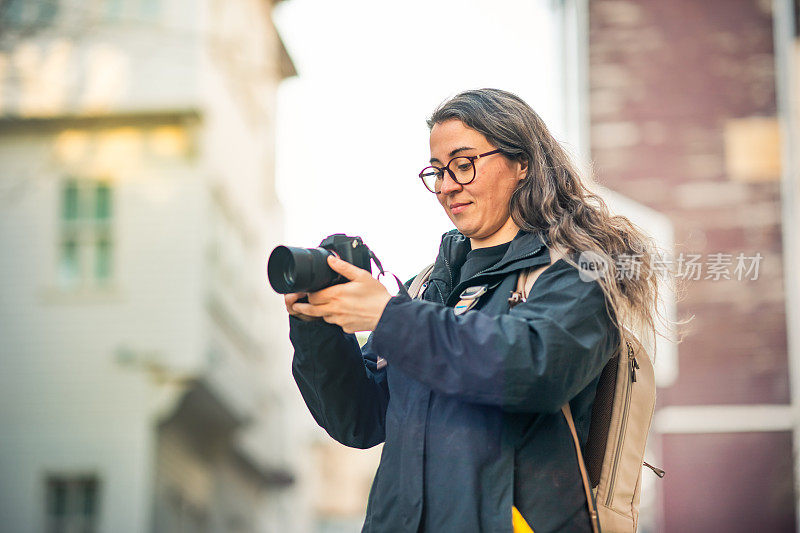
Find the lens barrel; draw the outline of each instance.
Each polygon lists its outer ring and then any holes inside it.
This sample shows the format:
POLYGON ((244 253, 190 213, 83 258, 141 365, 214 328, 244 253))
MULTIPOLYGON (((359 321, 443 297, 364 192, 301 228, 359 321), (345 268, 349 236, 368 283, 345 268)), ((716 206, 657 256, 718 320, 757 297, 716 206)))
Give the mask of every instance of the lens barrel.
POLYGON ((327 265, 327 256, 332 255, 330 251, 323 248, 307 248, 279 246, 272 251, 268 260, 268 278, 271 285, 276 292, 283 294, 298 292, 314 292, 333 284, 340 276, 327 265))

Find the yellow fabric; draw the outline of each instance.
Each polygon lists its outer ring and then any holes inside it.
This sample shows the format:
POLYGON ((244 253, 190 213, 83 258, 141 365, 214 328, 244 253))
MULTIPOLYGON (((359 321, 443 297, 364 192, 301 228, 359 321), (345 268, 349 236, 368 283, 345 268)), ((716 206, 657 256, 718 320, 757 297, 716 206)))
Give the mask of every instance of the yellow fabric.
POLYGON ((515 506, 512 506, 512 517, 513 533, 533 533, 532 529, 525 520, 521 514, 515 506))

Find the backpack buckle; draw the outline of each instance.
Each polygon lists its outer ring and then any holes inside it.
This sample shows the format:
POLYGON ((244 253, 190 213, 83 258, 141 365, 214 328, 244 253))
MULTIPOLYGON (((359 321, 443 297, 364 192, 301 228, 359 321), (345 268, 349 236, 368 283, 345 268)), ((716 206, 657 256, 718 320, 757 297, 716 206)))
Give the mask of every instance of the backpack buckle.
POLYGON ((483 285, 475 286, 466 288, 459 296, 460 300, 454 307, 454 311, 456 315, 460 315, 475 306, 480 297, 487 292, 489 285, 485 284, 483 285))

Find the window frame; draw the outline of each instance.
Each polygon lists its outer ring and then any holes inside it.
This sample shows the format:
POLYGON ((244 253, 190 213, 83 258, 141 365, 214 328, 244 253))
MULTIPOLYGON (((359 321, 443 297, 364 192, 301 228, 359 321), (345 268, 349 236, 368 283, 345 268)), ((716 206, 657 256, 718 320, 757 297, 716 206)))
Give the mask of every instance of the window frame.
POLYGON ((102 482, 100 476, 93 472, 65 473, 49 472, 44 476, 43 485, 43 503, 44 531, 56 533, 63 531, 81 531, 96 532, 100 530, 102 507, 102 482), (56 513, 53 507, 55 503, 54 486, 59 483, 64 485, 66 492, 64 497, 65 507, 63 514, 56 513), (86 509, 85 485, 92 486, 93 493, 91 512, 87 514, 86 509))
POLYGON ((105 177, 90 177, 66 176, 59 185, 58 196, 55 266, 56 285, 63 291, 104 290, 109 288, 115 283, 117 274, 116 243, 114 236, 114 220, 116 207, 115 188, 112 181, 105 177), (70 244, 74 247, 72 260, 66 260, 66 249, 70 244), (100 203, 103 194, 105 199, 100 203))

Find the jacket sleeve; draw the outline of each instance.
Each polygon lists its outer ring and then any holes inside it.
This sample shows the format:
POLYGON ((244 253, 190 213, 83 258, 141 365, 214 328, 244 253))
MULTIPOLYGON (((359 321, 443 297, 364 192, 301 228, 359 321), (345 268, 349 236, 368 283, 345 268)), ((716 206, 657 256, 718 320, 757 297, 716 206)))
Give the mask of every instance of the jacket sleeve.
POLYGON ((290 315, 290 339, 295 349, 292 366, 292 373, 304 400, 316 422, 327 431, 330 436, 344 445, 357 448, 369 448, 382 442, 385 438, 385 416, 389 398, 385 368, 378 370, 376 364, 377 358, 371 349, 372 335, 361 350, 355 335, 344 333, 340 327, 323 321, 306 322, 290 315))
POLYGON ((437 391, 473 402, 499 406, 510 411, 539 412, 556 412, 598 376, 614 349, 617 337, 605 306, 605 296, 598 282, 581 280, 577 269, 563 261, 555 263, 540 274, 527 301, 514 307, 509 313, 493 316, 475 309, 456 316, 451 308, 398 295, 392 298, 385 309, 374 332, 374 348, 392 365, 437 391))

